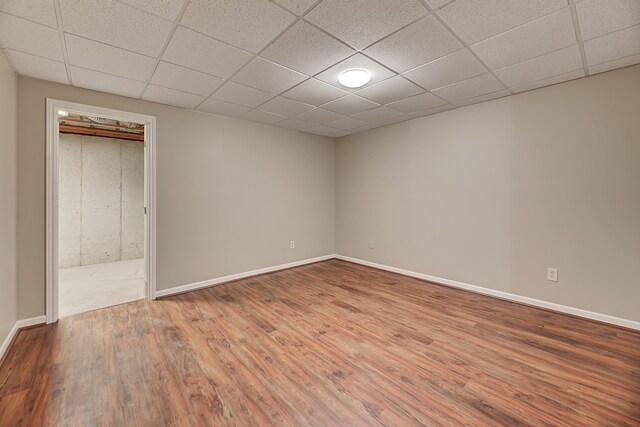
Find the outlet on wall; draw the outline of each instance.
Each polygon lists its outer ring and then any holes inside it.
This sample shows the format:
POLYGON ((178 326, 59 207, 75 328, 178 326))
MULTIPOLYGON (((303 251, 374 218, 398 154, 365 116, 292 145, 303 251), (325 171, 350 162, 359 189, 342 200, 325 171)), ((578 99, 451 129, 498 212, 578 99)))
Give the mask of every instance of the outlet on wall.
POLYGON ((375 247, 375 242, 374 240, 370 240, 369 244, 369 248, 372 249, 376 248, 375 247))
POLYGON ((291 240, 293 241, 290 241, 290 249, 295 249, 295 241, 291 240))
POLYGON ((558 282, 558 269, 556 268, 548 268, 547 275, 547 280, 549 281, 558 282))

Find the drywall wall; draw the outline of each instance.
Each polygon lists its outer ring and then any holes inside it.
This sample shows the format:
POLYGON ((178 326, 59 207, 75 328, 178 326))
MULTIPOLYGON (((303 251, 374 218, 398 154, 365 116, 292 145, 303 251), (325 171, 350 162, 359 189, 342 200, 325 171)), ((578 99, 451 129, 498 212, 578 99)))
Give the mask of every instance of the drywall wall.
POLYGON ((275 127, 181 109, 28 78, 20 77, 18 101, 18 215, 18 312, 20 319, 44 314, 45 296, 45 98, 52 98, 157 116, 157 286, 159 290, 233 274, 334 253, 334 140, 275 127), (295 250, 288 249, 290 240, 296 240, 295 250))
POLYGON ((140 258, 144 257, 144 146, 142 142, 118 139, 66 134, 60 134, 59 159, 59 267, 63 268, 140 258))
POLYGON ((341 138, 336 145, 336 249, 339 254, 439 277, 640 322, 640 66, 635 66, 341 138), (547 267, 559 267, 559 282, 546 281, 547 267))
POLYGON ((16 269, 17 261, 16 256, 17 202, 17 92, 18 84, 16 75, 2 52, 0 51, 0 342, 0 346, 7 338, 17 319, 17 292, 16 269))

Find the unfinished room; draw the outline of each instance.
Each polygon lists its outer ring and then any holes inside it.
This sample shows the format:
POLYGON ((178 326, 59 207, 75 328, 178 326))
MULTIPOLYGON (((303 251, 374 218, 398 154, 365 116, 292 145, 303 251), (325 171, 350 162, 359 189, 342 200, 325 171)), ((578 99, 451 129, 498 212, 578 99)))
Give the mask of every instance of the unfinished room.
POLYGON ((0 426, 640 426, 640 0, 0 0, 0 426))

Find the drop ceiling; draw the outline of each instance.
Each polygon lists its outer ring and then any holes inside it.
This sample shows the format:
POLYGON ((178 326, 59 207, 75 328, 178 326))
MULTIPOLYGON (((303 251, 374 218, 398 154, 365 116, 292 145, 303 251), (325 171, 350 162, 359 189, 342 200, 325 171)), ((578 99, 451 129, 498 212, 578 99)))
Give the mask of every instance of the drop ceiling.
POLYGON ((640 63, 640 0, 211 0, 0 0, 0 45, 18 74, 90 89, 332 137, 337 137, 630 65, 640 63), (372 72, 372 80, 362 88, 348 89, 338 84, 338 73, 350 68, 363 68, 372 72))

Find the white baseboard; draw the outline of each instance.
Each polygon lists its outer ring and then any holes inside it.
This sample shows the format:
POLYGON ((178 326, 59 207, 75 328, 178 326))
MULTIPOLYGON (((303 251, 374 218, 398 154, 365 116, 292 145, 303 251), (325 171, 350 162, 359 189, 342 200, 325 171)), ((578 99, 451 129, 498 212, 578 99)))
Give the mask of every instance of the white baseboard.
POLYGON ((333 254, 297 261, 290 263, 273 266, 216 278, 194 283, 184 285, 164 290, 156 290, 156 297, 163 297, 195 290, 221 284, 253 276, 277 271, 304 265, 332 259, 337 256, 333 254))
POLYGON ((20 320, 16 321, 16 322, 5 339, 0 347, 0 359, 1 361, 18 331, 23 328, 46 323, 46 316, 39 316, 33 318, 20 320))
POLYGON ((640 322, 616 317, 558 304, 491 289, 443 278, 428 275, 385 265, 341 255, 336 255, 335 258, 408 276, 436 283, 466 290, 511 301, 518 302, 538 307, 598 321, 640 331, 640 322))

